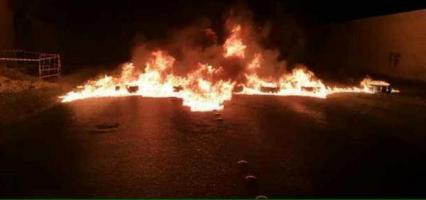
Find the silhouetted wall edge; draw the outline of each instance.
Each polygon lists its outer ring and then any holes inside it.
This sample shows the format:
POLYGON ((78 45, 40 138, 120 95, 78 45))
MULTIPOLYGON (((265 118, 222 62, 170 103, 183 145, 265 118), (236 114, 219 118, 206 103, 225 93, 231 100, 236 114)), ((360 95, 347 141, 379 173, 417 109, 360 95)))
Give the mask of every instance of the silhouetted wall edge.
POLYGON ((9 0, 0 0, 0 49, 9 49, 14 48, 14 30, 13 17, 13 13, 9 6, 8 1, 9 0))
POLYGON ((340 71, 368 71, 394 77, 415 80, 419 80, 426 81, 426 9, 421 10, 368 18, 346 22, 329 24, 318 29, 314 35, 314 49, 312 53, 315 64, 325 68, 340 71))

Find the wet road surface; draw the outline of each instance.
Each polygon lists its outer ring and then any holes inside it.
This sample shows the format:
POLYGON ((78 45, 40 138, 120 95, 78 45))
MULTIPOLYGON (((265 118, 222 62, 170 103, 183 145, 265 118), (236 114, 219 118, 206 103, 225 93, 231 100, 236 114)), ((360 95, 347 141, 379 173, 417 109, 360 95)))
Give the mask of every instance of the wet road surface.
POLYGON ((401 195, 426 196, 426 127, 426 102, 424 98, 400 95, 381 95, 341 94, 331 96, 327 100, 301 97, 247 96, 235 96, 219 114, 212 112, 201 113, 191 112, 176 99, 170 98, 159 99, 135 97, 92 99, 58 105, 28 120, 0 128, 0 194, 4 197, 240 197, 253 198, 260 194, 270 197, 303 196, 389 196, 401 195), (243 178, 249 174, 257 177, 256 181, 248 182, 243 178), (248 163, 245 167, 236 163, 245 159, 248 163))

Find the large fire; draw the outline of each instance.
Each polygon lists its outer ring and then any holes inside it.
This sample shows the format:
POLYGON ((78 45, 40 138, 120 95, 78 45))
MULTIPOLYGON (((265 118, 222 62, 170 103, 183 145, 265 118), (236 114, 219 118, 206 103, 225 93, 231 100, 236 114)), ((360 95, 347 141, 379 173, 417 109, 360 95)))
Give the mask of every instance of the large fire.
POLYGON ((243 42, 241 36, 241 26, 239 25, 237 25, 232 28, 231 34, 227 40, 225 42, 223 46, 224 48, 224 57, 229 57, 234 56, 242 58, 246 57, 245 56, 245 50, 247 47, 243 42))
POLYGON ((324 98, 333 93, 376 93, 380 88, 384 88, 390 92, 399 92, 390 88, 388 83, 383 81, 376 81, 369 78, 362 80, 359 86, 349 87, 334 87, 326 85, 304 66, 297 66, 289 73, 284 73, 275 77, 264 77, 257 72, 267 65, 264 61, 264 53, 260 50, 250 54, 246 51, 250 48, 244 42, 242 32, 244 27, 238 24, 233 26, 228 37, 222 46, 220 55, 223 60, 230 59, 236 59, 243 63, 242 78, 238 79, 225 78, 225 66, 217 66, 201 61, 188 73, 184 75, 176 75, 173 71, 176 59, 166 51, 156 50, 151 52, 142 69, 131 63, 127 63, 122 66, 121 76, 105 76, 93 81, 89 81, 84 85, 60 97, 62 102, 69 102, 82 99, 103 97, 131 96, 136 95, 146 97, 173 97, 182 99, 184 105, 189 107, 191 111, 202 111, 223 110, 225 101, 231 100, 232 96, 236 94, 253 95, 306 96, 324 98))

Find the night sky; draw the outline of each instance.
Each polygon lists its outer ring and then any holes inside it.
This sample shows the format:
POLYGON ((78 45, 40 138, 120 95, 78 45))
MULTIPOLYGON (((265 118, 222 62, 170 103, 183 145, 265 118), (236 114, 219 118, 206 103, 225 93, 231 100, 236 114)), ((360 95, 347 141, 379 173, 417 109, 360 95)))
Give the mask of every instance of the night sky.
POLYGON ((282 12, 304 16, 312 20, 314 19, 323 22, 338 21, 342 21, 366 17, 426 8, 426 2, 419 0, 385 0, 363 1, 355 0, 335 1, 325 0, 321 1, 311 0, 235 0, 217 0, 213 1, 179 0, 139 1, 135 0, 105 1, 68 0, 12 0, 22 7, 29 7, 34 14, 44 19, 66 25, 71 22, 85 24, 95 22, 101 22, 109 21, 113 23, 118 22, 127 22, 137 20, 146 20, 165 21, 177 23, 186 23, 194 18, 202 16, 209 16, 216 17, 221 16, 226 9, 232 5, 239 4, 245 4, 259 17, 270 17, 276 12, 282 12))
MULTIPOLYGON (((11 0, 13 9, 15 13, 15 23, 21 24, 23 18, 36 18, 47 23, 53 27, 81 39, 77 39, 69 44, 65 42, 53 50, 68 54, 65 58, 64 62, 74 61, 87 55, 89 59, 95 57, 101 62, 108 62, 112 60, 119 62, 126 60, 136 34, 147 40, 165 39, 173 31, 192 23, 196 20, 205 18, 211 22, 213 27, 219 34, 223 33, 222 26, 225 20, 225 13, 233 5, 245 5, 253 14, 255 21, 262 23, 271 21, 278 28, 289 17, 302 27, 310 27, 324 24, 393 13, 426 8, 426 1, 402 0, 374 0, 366 1, 354 0, 336 1, 294 0, 283 1, 273 0, 232 0, 212 0, 208 1, 188 0, 158 0, 146 1, 128 0, 104 1, 82 0, 11 0), (94 49, 101 53, 97 56, 93 55, 94 49), (86 53, 82 46, 86 46, 86 53), (108 49, 108 53, 101 50, 108 49)), ((272 40, 271 42, 278 43, 287 41, 272 40)))

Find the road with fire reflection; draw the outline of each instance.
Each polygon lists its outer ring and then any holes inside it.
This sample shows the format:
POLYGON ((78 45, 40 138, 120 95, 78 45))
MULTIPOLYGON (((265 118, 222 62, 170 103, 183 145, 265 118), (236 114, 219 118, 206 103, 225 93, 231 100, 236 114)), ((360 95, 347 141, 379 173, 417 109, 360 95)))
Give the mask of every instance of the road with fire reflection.
POLYGON ((179 99, 169 98, 146 98, 135 96, 115 98, 87 99, 57 106, 20 124, 1 127, 0 144, 0 194, 4 197, 201 197, 242 197, 253 198, 259 195, 270 197, 325 195, 390 195, 399 194, 412 195, 425 194, 424 186, 426 161, 425 130, 424 125, 426 106, 425 99, 400 95, 335 94, 326 99, 304 97, 250 96, 237 95, 219 112, 192 112, 183 106, 179 99), (257 177, 255 184, 249 183, 243 178, 249 174, 257 177), (248 163, 244 169, 236 163, 245 159, 248 163))

